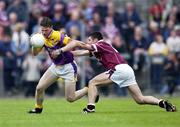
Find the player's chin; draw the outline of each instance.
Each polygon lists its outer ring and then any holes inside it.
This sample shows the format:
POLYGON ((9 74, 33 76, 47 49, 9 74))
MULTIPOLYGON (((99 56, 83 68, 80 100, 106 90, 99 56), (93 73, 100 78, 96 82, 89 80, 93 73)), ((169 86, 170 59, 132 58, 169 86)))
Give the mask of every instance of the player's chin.
POLYGON ((46 39, 48 36, 49 35, 43 34, 43 35, 46 39))

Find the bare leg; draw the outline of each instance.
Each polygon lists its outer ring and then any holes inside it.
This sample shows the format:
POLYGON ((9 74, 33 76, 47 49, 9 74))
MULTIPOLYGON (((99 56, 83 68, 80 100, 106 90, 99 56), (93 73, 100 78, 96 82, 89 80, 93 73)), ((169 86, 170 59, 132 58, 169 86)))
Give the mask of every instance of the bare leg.
POLYGON ((89 84, 88 95, 88 103, 90 104, 94 104, 95 102, 96 97, 98 94, 97 86, 101 86, 113 83, 109 78, 109 74, 106 74, 105 72, 103 73, 102 73, 98 75, 91 80, 90 80, 89 84))
POLYGON ((140 89, 138 85, 137 84, 135 85, 128 86, 128 89, 131 95, 135 101, 139 104, 143 104, 158 105, 160 100, 161 99, 158 99, 152 96, 143 96, 140 89))
POLYGON ((85 95, 87 94, 88 90, 88 89, 89 88, 85 87, 80 90, 76 91, 76 82, 70 81, 66 81, 65 84, 65 96, 67 100, 67 101, 72 102, 73 102, 79 99, 85 95))
POLYGON ((105 85, 112 84, 112 82, 109 78, 109 74, 108 74, 104 72, 105 73, 102 73, 93 78, 89 83, 88 94, 88 103, 87 107, 83 109, 83 112, 86 113, 95 112, 95 101, 98 94, 97 86, 101 86, 105 85))
POLYGON ((53 74, 50 70, 51 69, 48 69, 41 78, 36 88, 35 98, 36 100, 36 105, 38 106, 42 106, 42 105, 44 98, 44 91, 59 78, 53 74))
POLYGON ((98 92, 95 82, 91 81, 89 83, 88 96, 88 103, 90 104, 94 104, 95 102, 95 98, 98 94, 98 92))
POLYGON ((42 112, 43 108, 44 92, 48 87, 58 79, 58 77, 53 74, 50 69, 50 67, 44 74, 41 78, 36 88, 35 98, 36 102, 35 108, 27 112, 30 113, 38 113, 38 114, 42 112))
POLYGON ((172 104, 166 100, 160 99, 158 99, 152 96, 143 96, 140 89, 139 88, 137 84, 136 85, 132 85, 128 87, 128 89, 130 92, 134 100, 139 104, 145 104, 154 105, 158 105, 162 108, 164 108, 167 110, 165 111, 171 112, 175 112, 177 111, 176 106, 172 104))

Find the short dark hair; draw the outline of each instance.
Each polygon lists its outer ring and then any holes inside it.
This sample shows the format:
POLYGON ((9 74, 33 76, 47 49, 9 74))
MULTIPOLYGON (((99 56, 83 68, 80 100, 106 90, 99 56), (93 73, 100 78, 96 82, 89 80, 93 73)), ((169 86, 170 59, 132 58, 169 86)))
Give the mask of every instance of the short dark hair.
POLYGON ((93 37, 91 38, 101 40, 103 39, 103 35, 99 32, 94 32, 90 34, 89 37, 93 37))
POLYGON ((40 23, 41 26, 46 27, 52 27, 52 23, 51 19, 47 17, 43 17, 43 18, 40 23))

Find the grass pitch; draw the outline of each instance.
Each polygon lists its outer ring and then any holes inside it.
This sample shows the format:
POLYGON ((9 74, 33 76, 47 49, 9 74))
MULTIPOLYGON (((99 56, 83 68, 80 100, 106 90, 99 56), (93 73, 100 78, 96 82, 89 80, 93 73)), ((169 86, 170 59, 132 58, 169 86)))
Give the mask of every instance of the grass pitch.
MULTIPOLYGON (((162 109, 157 106, 141 106, 136 104, 132 99, 126 98, 112 98, 114 99, 106 98, 101 98, 99 103, 96 106, 96 113, 92 114, 84 114, 80 111, 86 106, 86 99, 82 99, 78 101, 73 103, 69 103, 64 99, 58 99, 46 98, 44 105, 44 110, 42 114, 37 115, 29 114, 26 112, 34 106, 34 99, 0 99, 0 127, 180 127, 180 112, 167 112, 163 109, 162 109)), ((178 110, 180 107, 180 98, 171 98, 170 101, 177 105, 178 110)))

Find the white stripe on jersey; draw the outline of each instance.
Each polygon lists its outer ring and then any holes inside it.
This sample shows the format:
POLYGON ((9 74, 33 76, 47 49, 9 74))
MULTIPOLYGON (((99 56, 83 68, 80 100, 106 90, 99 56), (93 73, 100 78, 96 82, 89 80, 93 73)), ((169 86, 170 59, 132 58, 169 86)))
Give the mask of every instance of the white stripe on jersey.
POLYGON ((98 52, 97 47, 95 44, 92 44, 92 47, 96 50, 93 52, 98 52))

